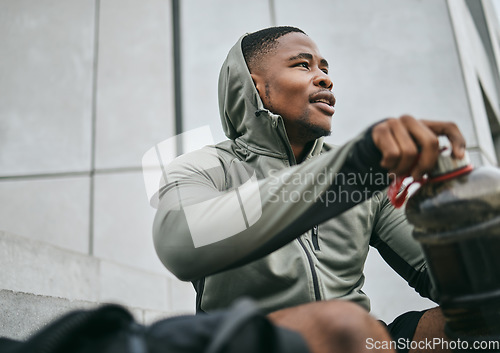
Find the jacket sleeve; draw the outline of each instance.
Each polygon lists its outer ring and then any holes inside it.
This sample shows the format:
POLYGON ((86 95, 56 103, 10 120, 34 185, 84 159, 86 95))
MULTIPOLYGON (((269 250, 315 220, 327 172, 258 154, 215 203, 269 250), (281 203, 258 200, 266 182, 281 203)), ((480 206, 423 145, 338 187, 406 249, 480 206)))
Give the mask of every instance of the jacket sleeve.
POLYGON ((385 195, 379 204, 379 208, 371 237, 370 244, 376 248, 384 260, 422 296, 437 302, 437 293, 430 276, 421 246, 412 236, 413 228, 406 220, 404 212, 404 208, 395 209, 385 195))
POLYGON ((322 223, 370 197, 377 191, 384 189, 387 185, 379 180, 387 171, 379 167, 381 156, 374 144, 369 129, 345 145, 299 165, 288 168, 259 180, 251 173, 247 181, 232 189, 224 190, 225 180, 231 172, 218 162, 216 155, 189 154, 181 157, 168 166, 166 173, 166 184, 160 191, 160 201, 153 227, 154 244, 159 258, 170 271, 180 279, 192 281, 208 275, 245 264, 264 256, 281 247, 309 229, 315 224, 322 223), (341 194, 349 195, 355 192, 361 197, 343 197, 341 202, 335 202, 335 198, 341 194), (329 182, 317 182, 319 174, 329 182))

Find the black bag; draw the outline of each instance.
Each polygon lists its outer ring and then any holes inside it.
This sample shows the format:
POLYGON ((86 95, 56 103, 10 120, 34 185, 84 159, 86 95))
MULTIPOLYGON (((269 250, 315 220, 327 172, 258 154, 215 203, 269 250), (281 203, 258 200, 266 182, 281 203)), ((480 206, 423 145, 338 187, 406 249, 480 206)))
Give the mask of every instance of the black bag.
POLYGON ((116 305, 107 305, 94 310, 84 310, 74 311, 58 319, 25 341, 21 342, 5 338, 0 338, 0 353, 195 353, 309 353, 306 343, 299 334, 274 325, 262 314, 250 300, 242 299, 227 310, 206 314, 174 317, 159 321, 148 327, 136 323, 130 313, 123 307, 116 305))

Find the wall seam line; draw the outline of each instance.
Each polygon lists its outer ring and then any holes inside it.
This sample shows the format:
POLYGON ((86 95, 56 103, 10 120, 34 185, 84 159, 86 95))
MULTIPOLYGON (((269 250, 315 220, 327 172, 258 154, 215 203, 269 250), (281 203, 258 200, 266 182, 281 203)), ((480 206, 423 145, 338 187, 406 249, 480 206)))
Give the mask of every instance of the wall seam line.
POLYGON ((91 137, 91 154, 90 177, 89 200, 89 230, 88 249, 88 253, 90 256, 94 255, 94 207, 95 199, 94 195, 95 191, 95 175, 96 153, 96 133, 97 111, 98 64, 99 46, 99 36, 100 14, 100 0, 95 0, 95 11, 94 16, 95 20, 94 29, 94 61, 93 66, 92 99, 91 137))

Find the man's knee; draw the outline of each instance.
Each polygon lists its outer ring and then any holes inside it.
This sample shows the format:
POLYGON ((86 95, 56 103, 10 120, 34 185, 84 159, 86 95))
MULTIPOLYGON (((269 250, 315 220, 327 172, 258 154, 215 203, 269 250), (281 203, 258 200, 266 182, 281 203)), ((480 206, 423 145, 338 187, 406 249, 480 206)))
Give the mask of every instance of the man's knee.
POLYGON ((351 302, 335 300, 324 301, 305 304, 290 308, 280 310, 269 315, 270 319, 279 323, 285 323, 298 326, 302 325, 313 326, 317 329, 322 330, 346 332, 353 330, 359 330, 362 326, 373 325, 376 320, 372 318, 366 310, 360 306, 351 302))
POLYGON ((383 340, 390 338, 386 329, 363 308, 356 304, 349 302, 331 301, 317 307, 317 323, 320 329, 324 330, 326 334, 339 343, 349 345, 362 342, 364 344, 367 338, 371 337, 383 340))
MULTIPOLYGON (((389 339, 388 333, 382 325, 370 315, 365 309, 358 305, 350 302, 336 300, 332 300, 301 305, 293 308, 284 309, 269 315, 269 318, 276 324, 300 332, 309 343, 314 341, 314 346, 323 346, 336 347, 340 352, 363 351, 366 343, 366 339, 370 337, 379 340, 384 340, 389 339)), ((313 351, 322 351, 318 350, 313 349, 313 351)))

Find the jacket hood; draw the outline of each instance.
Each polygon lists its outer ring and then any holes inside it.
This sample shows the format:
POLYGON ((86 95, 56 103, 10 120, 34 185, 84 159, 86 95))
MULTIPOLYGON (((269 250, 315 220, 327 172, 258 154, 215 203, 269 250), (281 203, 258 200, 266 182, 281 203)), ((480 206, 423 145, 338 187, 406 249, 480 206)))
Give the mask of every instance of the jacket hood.
MULTIPOLYGON (((226 136, 232 140, 243 140, 245 144, 256 147, 260 150, 264 149, 271 153, 279 153, 283 155, 290 155, 291 149, 286 133, 282 117, 265 109, 251 76, 242 52, 241 41, 248 34, 244 34, 236 43, 229 52, 222 66, 219 78, 218 92, 219 96, 219 108, 222 126, 226 136)), ((323 138, 319 138, 312 148, 310 156, 320 153, 323 143, 323 138)))
POLYGON ((254 116, 257 111, 264 110, 263 104, 253 82, 242 52, 241 45, 244 35, 237 42, 230 50, 223 64, 219 77, 219 107, 222 124, 225 133, 227 137, 233 140, 238 137, 244 135, 248 129, 246 125, 250 116, 254 116))

